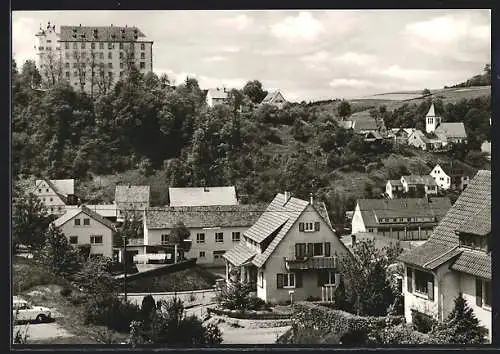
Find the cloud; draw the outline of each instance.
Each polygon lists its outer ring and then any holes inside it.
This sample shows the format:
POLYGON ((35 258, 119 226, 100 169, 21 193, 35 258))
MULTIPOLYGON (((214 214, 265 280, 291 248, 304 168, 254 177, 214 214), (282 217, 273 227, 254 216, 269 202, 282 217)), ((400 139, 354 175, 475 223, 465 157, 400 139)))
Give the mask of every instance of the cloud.
POLYGON ((360 65, 360 66, 374 63, 376 60, 376 56, 368 54, 359 53, 353 52, 346 52, 346 53, 335 58, 335 60, 345 63, 352 64, 360 65))
POLYGON ((313 63, 323 62, 327 60, 327 59, 331 57, 331 54, 325 51, 320 51, 313 54, 304 56, 301 59, 306 62, 313 63))
POLYGON ((222 46, 218 48, 218 51, 229 53, 235 53, 240 52, 241 48, 237 46, 222 46))
POLYGON ((211 56, 213 57, 209 57, 202 60, 210 62, 222 61, 226 61, 227 59, 226 57, 220 56, 211 56))
POLYGON ((310 12, 301 12, 296 16, 291 16, 287 17, 280 22, 270 26, 271 33, 276 37, 285 39, 291 41, 298 41, 302 40, 309 41, 316 39, 320 33, 324 32, 324 28, 321 22, 314 18, 310 12))
POLYGON ((19 69, 22 66, 26 60, 30 59, 34 60, 36 57, 34 46, 36 42, 34 35, 38 29, 39 25, 34 19, 28 17, 24 18, 19 18, 13 19, 12 28, 12 53, 17 63, 19 69))
POLYGON ((397 65, 393 65, 385 69, 379 70, 380 73, 387 76, 398 79, 402 79, 408 81, 416 81, 424 79, 431 76, 435 73, 429 70, 415 69, 404 69, 397 65))
POLYGON ((222 19, 219 23, 221 26, 233 28, 239 31, 241 31, 249 26, 253 23, 253 19, 245 14, 241 14, 231 18, 222 19))
POLYGON ((377 86, 373 83, 365 80, 361 80, 348 78, 339 78, 332 80, 329 84, 330 87, 337 88, 365 88, 373 87, 377 86))

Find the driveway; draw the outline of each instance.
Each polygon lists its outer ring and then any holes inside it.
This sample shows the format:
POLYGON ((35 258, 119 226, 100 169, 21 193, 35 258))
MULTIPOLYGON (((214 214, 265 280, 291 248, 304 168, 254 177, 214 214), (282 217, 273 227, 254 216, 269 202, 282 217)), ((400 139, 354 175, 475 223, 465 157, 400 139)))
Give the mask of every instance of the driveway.
POLYGON ((49 323, 32 324, 24 325, 18 325, 14 326, 14 334, 20 329, 23 336, 27 328, 28 339, 27 337, 29 343, 33 340, 42 340, 58 338, 65 337, 70 337, 75 336, 63 328, 56 322, 49 323))
POLYGON ((289 326, 280 327, 262 328, 231 328, 227 326, 221 326, 223 340, 222 344, 275 344, 277 339, 291 327, 289 326))

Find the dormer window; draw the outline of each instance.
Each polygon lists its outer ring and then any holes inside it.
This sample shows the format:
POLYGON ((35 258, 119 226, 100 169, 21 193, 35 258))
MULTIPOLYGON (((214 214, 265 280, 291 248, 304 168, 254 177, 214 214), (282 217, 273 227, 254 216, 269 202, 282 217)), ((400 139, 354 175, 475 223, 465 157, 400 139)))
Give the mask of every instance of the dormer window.
POLYGON ((489 245, 489 235, 476 235, 463 233, 459 233, 459 241, 460 247, 468 248, 476 250, 480 250, 488 252, 490 248, 489 245))

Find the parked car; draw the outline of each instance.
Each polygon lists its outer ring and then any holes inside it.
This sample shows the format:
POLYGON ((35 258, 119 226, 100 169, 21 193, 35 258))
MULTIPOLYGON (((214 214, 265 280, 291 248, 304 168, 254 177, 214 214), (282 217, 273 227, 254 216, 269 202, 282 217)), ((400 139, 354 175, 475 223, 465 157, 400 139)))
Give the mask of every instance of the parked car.
POLYGON ((27 321, 30 322, 35 321, 39 323, 46 322, 50 321, 52 317, 50 309, 45 307, 40 306, 32 305, 26 300, 14 297, 13 302, 13 317, 19 322, 23 322, 27 321))

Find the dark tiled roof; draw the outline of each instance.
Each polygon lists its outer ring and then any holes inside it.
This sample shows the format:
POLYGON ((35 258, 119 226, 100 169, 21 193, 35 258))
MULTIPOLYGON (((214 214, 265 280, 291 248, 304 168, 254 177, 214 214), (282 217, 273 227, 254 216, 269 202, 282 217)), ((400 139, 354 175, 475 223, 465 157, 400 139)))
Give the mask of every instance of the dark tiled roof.
POLYGON ((440 163, 439 165, 445 173, 449 176, 467 176, 471 178, 477 173, 477 169, 474 168, 466 164, 459 161, 452 161, 454 162, 446 163, 440 163))
POLYGON ((432 197, 430 198, 413 198, 391 199, 360 199, 357 201, 361 211, 372 212, 384 211, 384 215, 388 217, 397 217, 402 214, 407 215, 408 212, 413 213, 418 213, 427 210, 432 210, 435 215, 444 215, 451 206, 450 198, 444 197, 432 197))
POLYGON ((418 130, 415 130, 412 134, 416 136, 418 138, 424 143, 426 144, 430 143, 430 141, 425 135, 422 131, 418 130))
POLYGON ((451 267, 451 269, 475 276, 480 277, 487 279, 491 279, 491 255, 484 252, 471 250, 464 250, 461 254, 454 262, 451 267))
POLYGON ((483 207, 478 209, 467 218, 464 218, 462 223, 457 230, 458 232, 472 234, 484 236, 491 233, 491 205, 484 205, 483 207))
POLYGON ((277 91, 273 91, 269 92, 263 100, 262 102, 263 104, 267 103, 271 103, 275 101, 279 96, 279 95, 283 96, 279 90, 275 90, 277 91))
POLYGON ((419 176, 421 175, 410 175, 406 176, 402 176, 406 181, 409 184, 419 184, 432 185, 436 185, 436 183, 433 177, 429 175, 419 176))
POLYGON ((287 261, 287 265, 288 269, 292 270, 317 269, 335 269, 336 267, 335 261, 334 257, 324 257, 320 258, 310 258, 300 261, 287 261))
POLYGON ((402 186, 402 184, 400 180, 388 180, 392 186, 402 186))
POLYGON ((228 251, 224 253, 223 257, 230 262, 233 266, 240 266, 245 263, 252 259, 257 253, 256 251, 249 249, 242 240, 240 243, 228 251))
POLYGON ((462 122, 453 122, 451 123, 442 123, 437 127, 435 132, 438 137, 441 133, 442 134, 448 138, 467 138, 467 136, 464 125, 462 122))
POLYGON ((60 26, 60 41, 97 41, 120 42, 130 42, 146 36, 138 28, 134 27, 106 26, 98 26, 94 27, 90 26, 60 26), (97 37, 94 37, 94 33, 96 33, 97 37))
POLYGON ((251 226, 259 217, 264 209, 262 205, 248 205, 210 206, 173 207, 153 208, 146 209, 146 226, 150 229, 163 229, 172 228, 177 222, 182 221, 187 228, 220 227, 251 226))
MULTIPOLYGON (((432 266, 436 266, 436 259, 446 254, 459 246, 459 237, 456 232, 463 226, 464 220, 469 220, 478 210, 491 209, 491 171, 480 170, 475 177, 461 194, 455 203, 437 226, 427 242, 423 245, 403 254, 400 259, 406 263, 423 267, 432 262, 432 266)), ((477 251, 460 250, 464 252, 455 263, 455 270, 464 269, 466 264, 477 264, 483 274, 491 274, 491 255, 477 251), (481 261, 490 257, 489 265, 481 261), (476 259, 476 261, 468 260, 470 259, 476 259), (467 257, 463 255, 467 253, 467 257)), ((482 211, 483 217, 486 212, 482 211)), ((479 272, 479 268, 474 271, 479 272)))
POLYGON ((115 203, 149 203, 150 195, 150 186, 121 185, 117 185, 115 189, 115 203))
POLYGON ((351 121, 352 119, 354 125, 353 129, 357 132, 361 130, 378 130, 378 128, 376 120, 370 115, 369 111, 363 111, 353 114, 350 118, 351 121))
POLYGON ((88 208, 84 205, 81 205, 80 207, 83 212, 94 219, 98 221, 109 228, 113 230, 115 230, 115 225, 110 221, 99 214, 88 208))
POLYGON ((233 186, 226 186, 222 187, 198 187, 176 188, 169 188, 169 192, 170 206, 199 206, 222 205, 234 205, 238 204, 235 187, 233 186))

